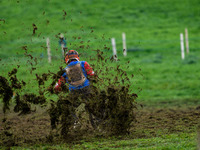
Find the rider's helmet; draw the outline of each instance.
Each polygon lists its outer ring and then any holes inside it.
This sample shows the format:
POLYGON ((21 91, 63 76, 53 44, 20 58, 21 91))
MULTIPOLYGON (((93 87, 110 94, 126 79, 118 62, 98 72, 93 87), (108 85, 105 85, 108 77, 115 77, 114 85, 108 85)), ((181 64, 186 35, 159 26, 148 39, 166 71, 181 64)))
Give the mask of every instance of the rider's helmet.
POLYGON ((65 62, 68 64, 70 61, 74 60, 79 61, 79 55, 77 51, 73 50, 69 50, 65 55, 65 62))

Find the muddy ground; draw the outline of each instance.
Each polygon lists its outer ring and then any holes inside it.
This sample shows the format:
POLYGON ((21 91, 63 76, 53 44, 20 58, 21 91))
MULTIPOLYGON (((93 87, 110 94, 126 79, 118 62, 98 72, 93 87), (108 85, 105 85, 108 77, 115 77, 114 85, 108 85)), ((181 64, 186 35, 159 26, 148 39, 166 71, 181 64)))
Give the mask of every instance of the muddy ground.
MULTIPOLYGON (((196 127, 198 126, 200 119, 200 106, 196 107, 186 108, 175 108, 171 109, 167 108, 161 109, 155 108, 149 109, 151 108, 141 108, 137 110, 136 115, 137 121, 133 123, 132 127, 129 134, 131 138, 147 138, 160 135, 173 133, 184 132, 196 132, 196 127)), ((7 119, 5 121, 3 112, 0 113, 0 146, 18 146, 26 144, 30 145, 35 144, 46 143, 56 141, 58 142, 59 136, 55 131, 51 131, 50 119, 48 114, 46 111, 38 110, 27 115, 23 115, 19 116, 18 114, 11 112, 6 114, 7 119)), ((89 127, 84 129, 80 132, 76 132, 70 133, 68 139, 74 140, 78 140, 83 139, 89 136, 94 137, 98 135, 93 130, 89 127)))

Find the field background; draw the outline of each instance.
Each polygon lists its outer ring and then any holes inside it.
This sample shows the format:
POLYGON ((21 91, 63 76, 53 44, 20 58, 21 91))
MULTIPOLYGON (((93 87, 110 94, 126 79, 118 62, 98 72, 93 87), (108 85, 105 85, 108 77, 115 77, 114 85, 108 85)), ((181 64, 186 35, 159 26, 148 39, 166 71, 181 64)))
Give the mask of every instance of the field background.
MULTIPOLYGON (((17 75, 19 79, 22 79, 28 83, 24 92, 34 92, 38 91, 38 87, 33 86, 37 83, 35 74, 41 74, 49 71, 57 73, 60 66, 65 66, 61 54, 61 49, 58 43, 58 37, 60 33, 63 33, 67 40, 67 47, 79 51, 81 60, 85 60, 92 64, 97 64, 91 57, 96 59, 96 54, 94 50, 101 49, 107 58, 112 57, 111 37, 116 38, 118 62, 109 63, 108 66, 115 66, 120 64, 122 68, 127 67, 127 62, 130 61, 129 66, 126 70, 129 75, 133 74, 131 90, 138 95, 137 103, 143 104, 144 109, 165 108, 181 108, 196 107, 200 105, 200 36, 200 1, 198 0, 129 0, 124 1, 116 0, 112 0, 108 1, 104 0, 69 0, 65 1, 47 0, 0 0, 0 66, 1 64, 0 76, 8 77, 8 72, 15 68, 19 67, 17 75), (185 55, 185 60, 181 60, 180 39, 180 33, 184 33, 186 27, 189 32, 189 39, 190 53, 185 55), (128 54, 125 58, 122 53, 122 32, 126 32, 128 54), (50 37, 50 42, 52 57, 52 64, 48 63, 46 48, 46 38, 50 37), (37 58, 37 63, 28 56, 24 56, 25 48, 27 49, 27 54, 31 54, 35 58, 37 58), (38 27, 33 35, 33 23, 38 27), (31 69, 36 67, 36 71, 31 69)), ((140 139, 133 141, 126 141, 122 143, 127 149, 132 147, 140 149, 160 149, 164 148, 169 149, 173 148, 182 149, 196 149, 196 133, 194 129, 192 133, 180 133, 147 139, 140 139)), ((95 143, 87 143, 82 147, 96 148, 95 143)), ((118 145, 117 139, 111 139, 112 145, 118 145)), ((108 145, 107 141, 102 141, 104 145, 108 145)), ((62 149, 63 145, 57 146, 62 149)))

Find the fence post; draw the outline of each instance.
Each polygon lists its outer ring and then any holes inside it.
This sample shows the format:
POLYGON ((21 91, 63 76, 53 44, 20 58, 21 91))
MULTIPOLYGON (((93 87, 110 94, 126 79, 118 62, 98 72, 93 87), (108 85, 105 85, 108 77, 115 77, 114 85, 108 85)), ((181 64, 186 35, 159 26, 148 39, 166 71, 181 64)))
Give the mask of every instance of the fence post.
POLYGON ((117 52, 116 47, 115 38, 113 38, 111 39, 112 43, 113 51, 113 56, 114 60, 117 60, 117 52))
POLYGON ((127 52, 126 43, 126 36, 124 32, 122 34, 123 48, 123 55, 126 56, 127 56, 127 52))
POLYGON ((180 40, 181 52, 181 56, 183 60, 185 58, 184 49, 184 44, 183 33, 180 33, 180 40))
POLYGON ((60 34, 60 38, 61 42, 60 40, 61 48, 62 57, 64 57, 64 50, 65 46, 64 39, 64 35, 62 34, 60 34))
POLYGON ((189 45, 188 32, 187 28, 185 28, 185 35, 186 49, 188 55, 189 53, 189 45))
POLYGON ((48 62, 51 63, 51 55, 50 42, 49 38, 48 37, 46 41, 47 45, 47 50, 48 58, 48 62))
POLYGON ((64 57, 64 44, 61 44, 62 57, 64 57))

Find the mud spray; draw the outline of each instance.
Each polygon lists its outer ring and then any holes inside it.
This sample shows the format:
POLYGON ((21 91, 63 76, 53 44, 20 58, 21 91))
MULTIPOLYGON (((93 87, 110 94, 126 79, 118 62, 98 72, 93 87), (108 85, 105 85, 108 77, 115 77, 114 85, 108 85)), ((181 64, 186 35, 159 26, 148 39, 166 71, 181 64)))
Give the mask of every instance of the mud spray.
POLYGON ((12 135, 12 127, 7 128, 6 115, 7 111, 9 110, 13 93, 16 93, 13 110, 20 115, 30 114, 32 110, 32 105, 46 106, 42 107, 48 112, 51 124, 51 130, 46 138, 47 141, 52 142, 55 140, 61 140, 76 139, 77 136, 80 137, 89 133, 92 135, 108 136, 113 135, 120 135, 129 133, 129 131, 131 124, 135 119, 134 109, 136 108, 135 98, 137 98, 137 94, 130 92, 129 88, 131 83, 127 74, 118 64, 116 67, 109 67, 105 64, 114 60, 111 58, 104 59, 103 52, 95 49, 97 58, 97 65, 92 65, 93 68, 98 76, 91 79, 91 86, 84 91, 80 91, 80 93, 69 93, 67 85, 63 85, 61 92, 55 93, 53 87, 63 73, 63 68, 60 68, 57 73, 48 72, 41 75, 36 74, 36 78, 38 82, 39 91, 37 94, 33 93, 23 93, 23 88, 27 85, 23 80, 19 81, 16 75, 18 71, 15 67, 11 72, 8 73, 8 78, 0 76, 0 95, 3 101, 3 112, 5 116, 3 120, 4 126, 4 132, 1 134, 2 140, 5 145, 9 143, 9 147, 17 144, 12 135), (47 93, 51 95, 58 95, 56 100, 51 100, 43 93, 47 93), (115 71, 115 75, 111 74, 109 70, 115 71), (50 84, 46 84, 47 80, 52 82, 50 84))

